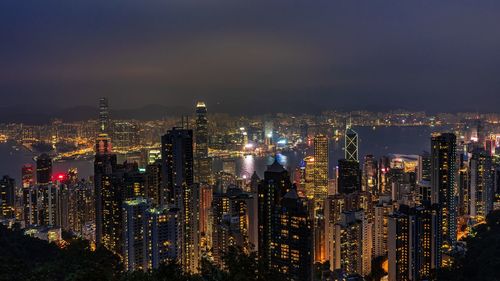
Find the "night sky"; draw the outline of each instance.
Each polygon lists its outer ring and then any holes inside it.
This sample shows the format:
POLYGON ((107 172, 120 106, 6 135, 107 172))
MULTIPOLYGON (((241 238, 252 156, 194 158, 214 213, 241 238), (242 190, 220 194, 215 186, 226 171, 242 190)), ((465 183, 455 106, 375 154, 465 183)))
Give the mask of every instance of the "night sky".
POLYGON ((1 0, 0 5, 0 107, 71 107, 79 105, 96 105, 98 96, 108 96, 114 108, 131 108, 154 104, 170 106, 193 106, 198 99, 205 100, 209 107, 228 112, 251 113, 259 111, 283 111, 312 112, 323 109, 365 109, 382 110, 398 108, 433 111, 499 111, 500 99, 500 1, 419 0, 411 1, 355 0, 295 1, 125 0, 1 0))

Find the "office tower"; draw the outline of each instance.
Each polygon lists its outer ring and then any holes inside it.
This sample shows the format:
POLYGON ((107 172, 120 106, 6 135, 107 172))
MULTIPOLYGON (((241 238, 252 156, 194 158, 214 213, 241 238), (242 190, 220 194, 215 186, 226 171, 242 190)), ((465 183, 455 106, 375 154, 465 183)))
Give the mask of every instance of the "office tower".
POLYGON ((99 246, 102 242, 103 214, 103 197, 104 185, 109 186, 110 184, 110 176, 117 164, 116 155, 112 153, 111 140, 107 134, 100 134, 96 139, 94 166, 94 191, 96 208, 95 206, 96 242, 99 246))
POLYGON ((287 170, 275 159, 272 165, 268 166, 264 174, 264 178, 259 185, 258 192, 259 196, 258 197, 258 249, 259 257, 267 266, 271 266, 272 247, 273 235, 272 231, 275 223, 273 220, 274 215, 282 197, 289 191, 292 185, 287 170))
POLYGON ((332 251, 330 263, 331 270, 341 270, 348 274, 356 274, 354 273, 362 274, 363 270, 363 243, 360 243, 364 237, 363 230, 366 228, 363 226, 364 220, 362 212, 348 211, 350 212, 343 212, 339 223, 335 224, 334 231, 335 246, 330 249, 332 251))
POLYGON ((420 155, 419 154, 418 162, 417 182, 424 181, 431 181, 431 156, 429 152, 425 151, 420 155))
POLYGON ((315 158, 312 156, 308 156, 303 159, 305 167, 304 170, 304 187, 307 198, 312 200, 314 199, 315 189, 314 179, 316 171, 315 168, 315 158))
POLYGON ((202 238, 202 245, 206 248, 211 247, 211 232, 210 213, 212 205, 213 197, 213 186, 206 184, 202 184, 200 187, 200 227, 199 227, 202 238))
POLYGON ((131 163, 125 162, 123 165, 125 171, 123 175, 124 191, 124 197, 126 200, 131 199, 138 197, 146 197, 146 174, 140 171, 137 163, 131 163))
POLYGON ((162 146, 162 183, 164 187, 161 197, 162 199, 161 204, 173 203, 175 198, 177 195, 175 190, 185 189, 193 185, 194 181, 193 172, 193 134, 192 130, 175 127, 162 136, 161 144, 162 146))
POLYGON ((471 196, 470 192, 471 188, 471 175, 470 164, 473 162, 469 159, 468 154, 460 153, 459 167, 458 174, 458 185, 457 183, 458 191, 458 197, 457 212, 459 217, 469 215, 471 210, 470 208, 471 196))
POLYGON ((110 123, 109 118, 108 99, 104 97, 99 99, 99 132, 100 134, 105 133, 110 134, 109 129, 110 123))
POLYGON ((340 159, 338 162, 338 193, 346 194, 361 190, 361 174, 358 162, 345 159, 340 159))
POLYGON ((185 271, 190 272, 197 272, 200 258, 199 247, 200 234, 199 230, 200 194, 200 188, 198 184, 194 184, 193 169, 193 130, 178 128, 174 127, 173 129, 168 131, 162 138, 162 171, 163 175, 162 180, 166 194, 162 195, 162 205, 172 201, 181 212, 181 263, 185 271))
POLYGON ((254 226, 255 221, 251 221, 252 209, 254 209, 254 198, 253 194, 245 192, 239 187, 231 185, 224 194, 219 190, 215 190, 212 205, 213 230, 212 235, 213 243, 212 254, 216 263, 223 266, 223 256, 228 250, 230 246, 237 246, 242 248, 247 251, 253 251, 253 246, 249 239, 251 235, 251 230, 254 226))
POLYGON ((21 173, 22 187, 25 188, 32 186, 35 183, 34 178, 34 169, 33 165, 29 164, 25 164, 22 168, 21 173))
POLYGON ((146 257, 147 257, 145 243, 145 235, 146 235, 144 219, 144 214, 149 205, 146 199, 142 198, 136 198, 136 199, 124 201, 123 204, 123 258, 124 266, 127 271, 146 270, 148 267, 146 257))
POLYGON ((359 162, 358 149, 358 136, 357 132, 352 129, 350 124, 346 126, 345 135, 345 147, 344 145, 345 153, 345 159, 349 161, 354 161, 359 162))
POLYGON ((373 194, 374 195, 378 195, 380 191, 379 192, 378 181, 378 164, 376 160, 373 155, 366 155, 364 161, 363 167, 362 182, 362 189, 363 191, 367 191, 373 194))
POLYGON ((95 206, 94 187, 89 181, 81 180, 74 183, 69 183, 67 189, 68 194, 66 202, 61 202, 67 204, 67 230, 79 235, 83 236, 88 225, 95 224, 95 206))
POLYGON ((329 166, 329 149, 328 138, 324 135, 315 135, 313 142, 314 148, 314 174, 313 178, 314 190, 314 201, 317 206, 319 205, 322 206, 328 194, 328 182, 329 176, 328 172, 329 166))
POLYGON ((156 160, 155 162, 151 163, 146 166, 146 175, 145 173, 146 181, 146 197, 151 199, 153 206, 159 206, 161 202, 161 197, 160 197, 162 186, 162 173, 161 169, 162 165, 161 160, 156 160))
POLYGON ((46 185, 50 183, 52 179, 51 180, 52 174, 52 160, 48 155, 44 153, 37 157, 36 164, 36 174, 37 184, 40 185, 46 185))
POLYGON ((181 248, 182 246, 181 253, 182 256, 181 263, 185 271, 192 273, 197 273, 199 268, 200 258, 200 232, 199 228, 200 226, 199 222, 200 216, 200 188, 199 184, 192 184, 191 186, 187 186, 182 190, 180 207, 181 213, 181 248))
POLYGON ((396 212, 389 217, 388 234, 388 249, 389 271, 388 273, 390 281, 401 281, 410 280, 410 251, 415 249, 410 249, 410 217, 406 214, 396 212))
POLYGON ((35 224, 42 226, 59 226, 57 219, 58 215, 58 206, 60 191, 60 187, 58 183, 54 183, 50 182, 49 184, 36 185, 36 220, 35 224))
POLYGON ((380 200, 379 203, 374 206, 374 211, 373 246, 373 257, 385 256, 387 253, 388 245, 387 247, 388 239, 388 222, 389 216, 393 211, 393 205, 390 200, 380 200))
POLYGON ((204 102, 198 102, 196 108, 196 118, 195 141, 195 162, 196 166, 195 172, 196 182, 203 183, 210 183, 211 179, 211 168, 212 162, 208 155, 208 127, 207 110, 206 106, 204 102))
POLYGON ((180 210, 176 208, 171 208, 167 206, 162 206, 157 208, 151 208, 146 210, 144 218, 145 222, 145 242, 147 266, 149 270, 158 268, 160 264, 170 261, 175 261, 180 255, 181 248, 178 242, 181 236, 180 229, 180 210))
POLYGON ((431 270, 436 267, 433 263, 434 249, 434 242, 437 224, 436 211, 428 202, 423 205, 412 208, 402 204, 398 210, 389 216, 388 229, 388 247, 389 281, 410 280, 426 280, 430 278, 431 270))
POLYGON ((14 179, 10 178, 9 176, 5 175, 0 180, 0 219, 10 219, 15 217, 15 183, 14 179))
POLYGON ((310 218, 306 199, 299 197, 295 189, 293 187, 283 198, 274 217, 276 222, 273 226, 273 233, 275 234, 272 238, 273 244, 271 260, 272 268, 286 275, 290 280, 303 281, 313 280, 313 223, 310 218))
POLYGON ((255 170, 251 177, 250 182, 250 192, 256 194, 258 193, 258 188, 260 180, 260 178, 257 174, 255 170))
POLYGON ((483 221, 491 210, 493 209, 493 202, 494 194, 492 160, 488 152, 481 148, 476 148, 473 152, 470 161, 470 216, 474 218, 478 221, 483 221))
POLYGON ((122 167, 115 167, 111 173, 107 173, 100 175, 100 190, 99 190, 102 209, 100 211, 99 218, 101 221, 96 221, 96 229, 100 229, 102 233, 96 233, 96 238, 98 243, 102 243, 107 249, 117 254, 122 253, 122 246, 123 216, 122 205, 125 199, 124 196, 124 179, 123 174, 124 172, 122 167))
POLYGON ((457 208, 456 204, 457 198, 456 194, 455 179, 457 173, 456 164, 456 136, 451 133, 433 135, 431 142, 432 149, 431 154, 431 168, 432 166, 431 181, 432 186, 431 195, 431 200, 432 204, 439 204, 439 218, 441 227, 439 229, 438 246, 440 246, 441 250, 436 257, 438 265, 442 263, 442 255, 448 252, 452 248, 456 241, 457 237, 457 208))

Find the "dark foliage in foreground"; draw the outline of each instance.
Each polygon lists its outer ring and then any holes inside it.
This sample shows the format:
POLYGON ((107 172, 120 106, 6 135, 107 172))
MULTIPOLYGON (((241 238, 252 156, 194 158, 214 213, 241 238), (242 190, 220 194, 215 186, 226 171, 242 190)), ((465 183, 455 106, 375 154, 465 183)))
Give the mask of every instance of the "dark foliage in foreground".
POLYGON ((486 224, 481 225, 476 228, 476 233, 475 237, 467 239, 467 251, 465 257, 459 258, 451 269, 439 271, 437 275, 437 280, 449 281, 484 280, 493 281, 500 280, 500 211, 495 211, 488 215, 486 224))
POLYGON ((125 273, 121 271, 122 267, 118 257, 103 248, 99 248, 94 252, 90 251, 90 245, 85 241, 75 239, 71 240, 69 246, 64 249, 59 249, 56 245, 23 235, 22 231, 11 231, 0 225, 0 281, 14 280, 45 281, 148 281, 227 281, 231 280, 246 281, 256 281, 275 280, 286 281, 286 279, 278 273, 266 270, 262 263, 258 262, 255 253, 245 254, 240 248, 231 248, 224 258, 226 269, 222 271, 206 260, 202 261, 201 273, 197 275, 190 275, 183 273, 179 266, 174 263, 164 264, 158 269, 151 272, 137 272, 125 273))

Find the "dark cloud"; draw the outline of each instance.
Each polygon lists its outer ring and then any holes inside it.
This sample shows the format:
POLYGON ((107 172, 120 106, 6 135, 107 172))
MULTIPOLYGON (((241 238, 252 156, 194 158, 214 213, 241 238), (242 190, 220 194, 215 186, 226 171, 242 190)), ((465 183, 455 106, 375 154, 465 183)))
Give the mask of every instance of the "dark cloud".
POLYGON ((500 98, 500 37, 497 30, 500 25, 500 1, 387 1, 239 1, 151 0, 19 1, 0 1, 0 93, 3 105, 56 106, 94 105, 98 96, 108 96, 116 107, 127 108, 152 104, 191 106, 196 99, 204 99, 218 109, 230 112, 255 112, 263 110, 314 111, 324 109, 367 109, 410 108, 437 111, 477 110, 496 111, 500 98))

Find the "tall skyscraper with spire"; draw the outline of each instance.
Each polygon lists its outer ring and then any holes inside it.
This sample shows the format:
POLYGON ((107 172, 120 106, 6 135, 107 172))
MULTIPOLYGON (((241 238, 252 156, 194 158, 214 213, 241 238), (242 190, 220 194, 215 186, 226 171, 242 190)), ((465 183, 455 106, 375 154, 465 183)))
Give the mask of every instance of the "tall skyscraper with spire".
POLYGON ((348 121, 350 122, 346 125, 345 136, 345 159, 349 161, 355 161, 359 162, 358 147, 359 144, 357 132, 352 129, 351 121, 348 121))
POLYGON ((196 117, 195 140, 195 181, 201 183, 209 183, 211 176, 211 168, 212 162, 208 155, 208 128, 207 109, 205 103, 201 101, 197 103, 196 110, 196 117))

